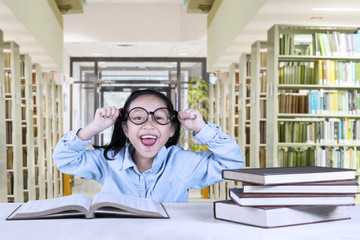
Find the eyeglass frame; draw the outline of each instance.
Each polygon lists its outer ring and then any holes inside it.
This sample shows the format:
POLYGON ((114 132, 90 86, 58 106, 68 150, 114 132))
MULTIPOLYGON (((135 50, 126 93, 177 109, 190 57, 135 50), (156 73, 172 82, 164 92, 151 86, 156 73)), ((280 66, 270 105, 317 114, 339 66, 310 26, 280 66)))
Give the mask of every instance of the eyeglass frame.
POLYGON ((159 110, 160 109, 165 109, 169 111, 169 113, 170 113, 169 109, 166 107, 162 107, 158 108, 153 111, 148 111, 145 109, 141 107, 133 107, 125 116, 125 120, 129 119, 130 121, 131 122, 136 125, 141 125, 145 123, 149 120, 149 115, 153 115, 152 116, 153 121, 160 125, 165 125, 169 124, 173 120, 176 115, 173 112, 172 116, 170 116, 169 122, 164 124, 158 122, 154 117, 155 112, 159 110), (134 109, 140 109, 144 110, 147 114, 146 120, 145 121, 141 123, 137 123, 133 122, 129 116, 130 114, 134 109))

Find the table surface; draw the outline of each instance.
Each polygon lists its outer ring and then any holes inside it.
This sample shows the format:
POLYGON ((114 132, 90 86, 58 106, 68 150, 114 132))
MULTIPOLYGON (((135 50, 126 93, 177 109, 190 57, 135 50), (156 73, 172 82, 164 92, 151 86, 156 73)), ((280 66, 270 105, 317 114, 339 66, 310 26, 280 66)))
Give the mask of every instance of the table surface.
POLYGON ((75 239, 140 239, 154 239, 158 240, 165 239, 194 239, 198 240, 207 239, 221 240, 222 239, 233 240, 231 239, 266 240, 287 240, 298 239, 305 240, 310 239, 339 240, 343 239, 350 240, 360 239, 360 205, 350 207, 351 220, 347 220, 335 221, 269 229, 265 229, 251 226, 214 219, 213 214, 213 205, 210 203, 198 203, 164 204, 164 205, 171 219, 108 218, 90 219, 78 219, 74 218, 68 219, 27 220, 7 221, 4 219, 20 204, 14 203, 0 203, 0 240, 17 239, 35 240, 48 239, 53 240, 62 239, 66 240, 75 239))

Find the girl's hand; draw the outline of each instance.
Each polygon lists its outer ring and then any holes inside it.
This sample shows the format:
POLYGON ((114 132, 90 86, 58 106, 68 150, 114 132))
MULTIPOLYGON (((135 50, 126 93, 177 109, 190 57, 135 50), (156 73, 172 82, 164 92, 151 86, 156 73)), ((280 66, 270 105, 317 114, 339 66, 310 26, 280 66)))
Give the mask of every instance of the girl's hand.
POLYGON ((195 109, 187 109, 178 112, 178 119, 180 122, 184 127, 197 133, 201 132, 200 131, 206 124, 202 117, 202 116, 199 110, 195 109))
POLYGON ((77 135, 81 140, 85 141, 90 139, 94 136, 108 128, 114 124, 116 120, 120 113, 120 111, 113 106, 111 107, 98 108, 96 111, 94 119, 91 123, 86 126, 79 131, 78 131, 77 135))
POLYGON ((110 127, 115 123, 120 113, 119 108, 118 110, 115 106, 112 106, 108 107, 98 108, 95 113, 95 116, 93 121, 91 124, 97 131, 101 132, 110 127))

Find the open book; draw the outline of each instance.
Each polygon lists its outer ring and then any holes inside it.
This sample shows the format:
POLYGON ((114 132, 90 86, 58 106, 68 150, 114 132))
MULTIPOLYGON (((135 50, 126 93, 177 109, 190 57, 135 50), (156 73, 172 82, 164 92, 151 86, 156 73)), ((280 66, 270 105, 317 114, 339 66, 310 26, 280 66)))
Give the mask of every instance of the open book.
POLYGON ((155 202, 151 199, 139 198, 106 192, 100 192, 95 195, 93 199, 89 196, 81 194, 77 194, 58 198, 42 200, 29 201, 19 206, 7 219, 8 220, 36 219, 47 218, 76 217, 94 218, 97 217, 137 217, 160 218, 169 218, 169 217, 162 204, 155 202))

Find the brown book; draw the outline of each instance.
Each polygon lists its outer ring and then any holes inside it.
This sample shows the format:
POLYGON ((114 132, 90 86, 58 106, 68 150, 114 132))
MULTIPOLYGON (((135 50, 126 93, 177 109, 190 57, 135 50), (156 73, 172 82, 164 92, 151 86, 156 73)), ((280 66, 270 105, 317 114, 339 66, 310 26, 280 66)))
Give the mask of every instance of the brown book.
POLYGON ((317 205, 355 205, 355 194, 350 194, 346 193, 338 194, 333 193, 329 194, 323 193, 243 193, 243 189, 236 189, 232 188, 234 189, 230 189, 230 196, 233 201, 238 204, 242 206, 294 206, 317 205))
POLYGON ((261 168, 226 169, 222 171, 222 177, 225 179, 260 184, 266 185, 277 184, 286 184, 292 183, 313 182, 328 181, 341 180, 354 180, 355 176, 356 170, 352 169, 326 167, 308 166, 302 167, 295 167, 261 168))
POLYGON ((348 206, 307 206, 285 207, 250 207, 240 206, 232 201, 228 200, 226 201, 220 201, 214 202, 214 217, 217 219, 265 228, 270 228, 290 226, 304 224, 323 222, 329 221, 350 219, 348 206))
POLYGON ((321 182, 301 183, 290 184, 272 185, 262 185, 243 182, 243 192, 246 193, 349 193, 354 194, 359 193, 358 185, 355 180, 340 180, 338 181, 329 181, 321 182))

